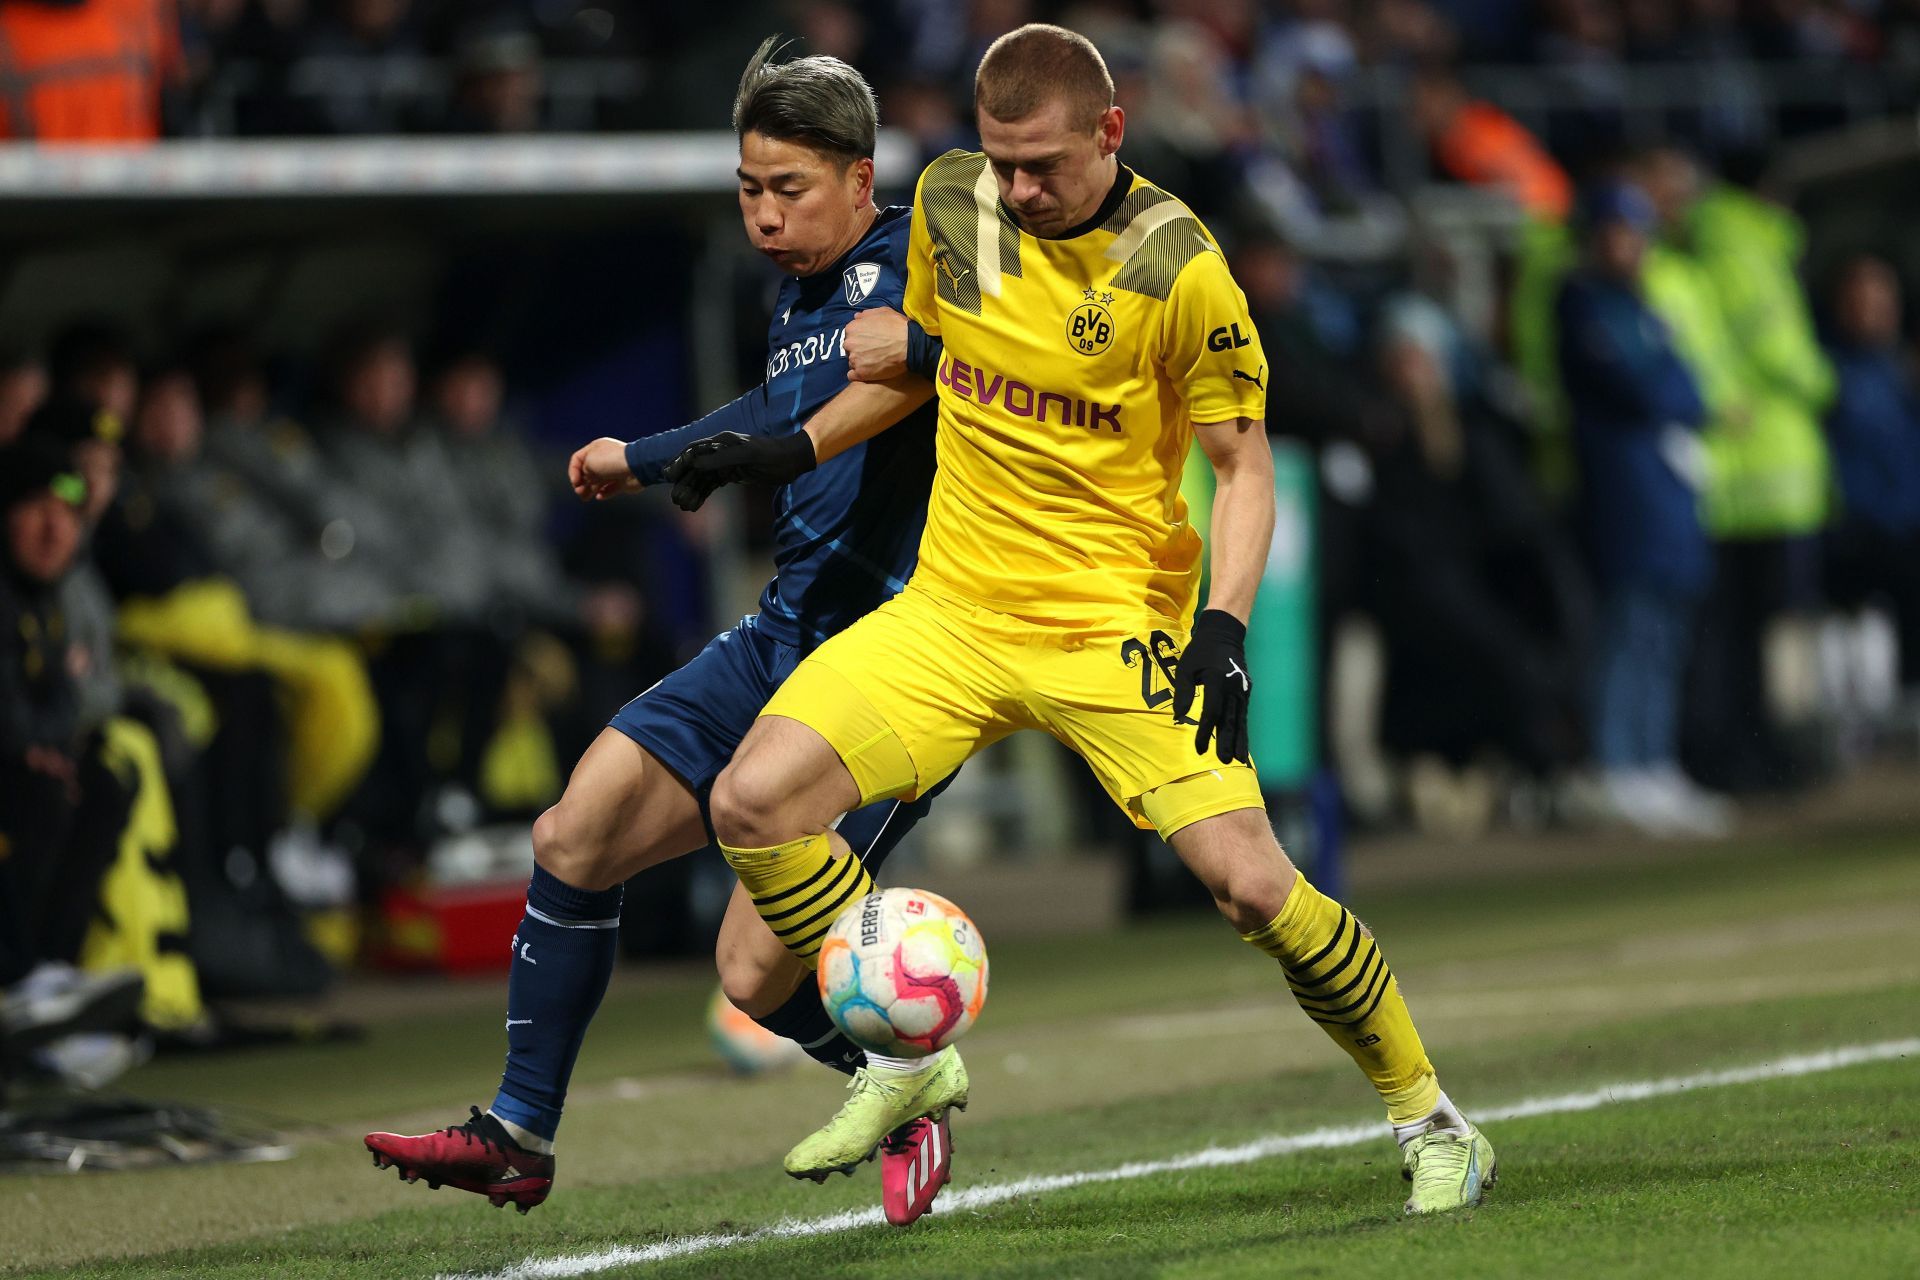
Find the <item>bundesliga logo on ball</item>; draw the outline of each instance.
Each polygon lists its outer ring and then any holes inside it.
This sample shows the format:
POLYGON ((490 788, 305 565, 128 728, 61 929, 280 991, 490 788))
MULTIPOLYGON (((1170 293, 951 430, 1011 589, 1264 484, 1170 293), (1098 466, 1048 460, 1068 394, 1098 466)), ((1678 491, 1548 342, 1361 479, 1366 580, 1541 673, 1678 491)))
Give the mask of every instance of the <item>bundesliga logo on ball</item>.
POLYGON ((819 952, 818 982, 825 1007, 836 1025, 855 1043, 872 1052, 898 1057, 922 1057, 954 1043, 972 1025, 985 1001, 988 979, 987 959, 979 932, 967 915, 947 899, 917 889, 894 888, 869 894, 838 916, 819 952))

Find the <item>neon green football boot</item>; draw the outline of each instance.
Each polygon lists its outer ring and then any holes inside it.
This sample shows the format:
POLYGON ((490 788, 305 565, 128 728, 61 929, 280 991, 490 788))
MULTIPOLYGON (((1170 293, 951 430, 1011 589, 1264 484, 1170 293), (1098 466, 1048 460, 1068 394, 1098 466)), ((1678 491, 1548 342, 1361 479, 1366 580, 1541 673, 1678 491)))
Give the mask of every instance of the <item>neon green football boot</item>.
POLYGON ((1403 1177, 1413 1185, 1405 1206, 1406 1214, 1444 1212, 1477 1205, 1485 1190, 1496 1182, 1496 1158, 1491 1144, 1475 1126, 1468 1124, 1464 1133, 1435 1127, 1407 1142, 1403 1149, 1403 1177))
POLYGON ((850 1175, 857 1165, 873 1157, 880 1143, 897 1128, 922 1117, 940 1120, 949 1108, 966 1109, 970 1081, 957 1051, 949 1049, 930 1065, 910 1074, 865 1066, 856 1072, 849 1086, 851 1095, 829 1123, 794 1147, 784 1161, 789 1176, 823 1182, 834 1171, 850 1175))

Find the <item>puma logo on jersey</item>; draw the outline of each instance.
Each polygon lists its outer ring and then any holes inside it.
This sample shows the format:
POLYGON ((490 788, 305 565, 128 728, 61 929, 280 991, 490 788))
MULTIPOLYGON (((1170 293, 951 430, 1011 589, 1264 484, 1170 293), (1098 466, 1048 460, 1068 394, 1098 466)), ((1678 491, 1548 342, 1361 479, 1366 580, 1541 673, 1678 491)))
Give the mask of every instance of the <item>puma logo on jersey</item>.
POLYGON ((962 279, 967 275, 971 274, 971 268, 963 268, 956 274, 952 266, 950 253, 943 251, 934 256, 934 264, 947 278, 949 283, 953 288, 957 289, 962 279))
POLYGON ((1259 389, 1263 391, 1264 365, 1261 365, 1257 375, 1250 375, 1243 371, 1236 368, 1232 370, 1232 376, 1252 383, 1259 389))

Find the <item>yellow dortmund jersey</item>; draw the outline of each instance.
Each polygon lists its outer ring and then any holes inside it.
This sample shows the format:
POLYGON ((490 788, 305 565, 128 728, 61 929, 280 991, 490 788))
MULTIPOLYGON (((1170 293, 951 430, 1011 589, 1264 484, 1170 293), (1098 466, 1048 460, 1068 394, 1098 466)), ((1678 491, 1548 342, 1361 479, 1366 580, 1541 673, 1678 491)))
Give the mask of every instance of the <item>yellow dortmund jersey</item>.
POLYGON ((1194 605, 1202 546, 1178 491, 1195 424, 1265 416, 1266 363, 1244 299, 1209 232, 1181 202, 1126 170, 1089 228, 1056 240, 1025 234, 1001 205, 994 175, 982 154, 954 151, 930 163, 920 179, 912 220, 906 313, 945 344, 940 369, 936 472, 915 582, 1043 625, 1093 629, 1128 628, 1150 618, 1186 620, 1194 605))

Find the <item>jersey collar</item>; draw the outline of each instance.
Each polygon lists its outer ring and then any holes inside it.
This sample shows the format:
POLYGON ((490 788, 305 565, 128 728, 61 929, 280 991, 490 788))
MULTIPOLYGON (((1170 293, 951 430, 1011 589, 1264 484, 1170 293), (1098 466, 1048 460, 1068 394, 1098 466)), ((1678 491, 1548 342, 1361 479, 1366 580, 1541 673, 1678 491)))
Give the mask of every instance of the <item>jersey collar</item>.
MULTIPOLYGON (((1131 188, 1134 176, 1131 170, 1122 162, 1116 162, 1116 177, 1109 191, 1098 208, 1086 219, 1056 236, 1041 237, 1035 239, 1070 240, 1083 235, 1097 228, 1111 218, 1131 188)), ((1019 229, 1021 223, 1005 202, 1000 201, 1001 212, 1019 229)))
POLYGON ((804 284, 820 280, 837 279, 839 275, 861 257, 872 252, 872 242, 889 224, 911 213, 911 206, 877 206, 875 219, 862 237, 844 254, 832 264, 811 276, 797 278, 804 284))

